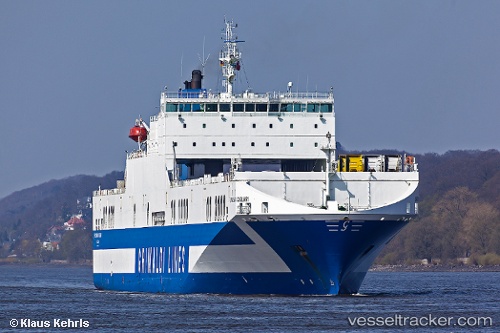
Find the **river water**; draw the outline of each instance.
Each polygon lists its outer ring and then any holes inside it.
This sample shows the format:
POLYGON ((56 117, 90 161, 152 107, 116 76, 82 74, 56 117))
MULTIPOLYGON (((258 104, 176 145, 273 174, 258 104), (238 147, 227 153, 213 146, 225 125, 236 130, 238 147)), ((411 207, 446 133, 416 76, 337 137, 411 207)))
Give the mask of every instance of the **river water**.
POLYGON ((0 265, 0 332, 7 332, 239 332, 408 332, 500 332, 500 272, 369 272, 358 295, 352 296, 308 297, 207 295, 173 295, 98 291, 93 287, 91 267, 76 266, 0 265))

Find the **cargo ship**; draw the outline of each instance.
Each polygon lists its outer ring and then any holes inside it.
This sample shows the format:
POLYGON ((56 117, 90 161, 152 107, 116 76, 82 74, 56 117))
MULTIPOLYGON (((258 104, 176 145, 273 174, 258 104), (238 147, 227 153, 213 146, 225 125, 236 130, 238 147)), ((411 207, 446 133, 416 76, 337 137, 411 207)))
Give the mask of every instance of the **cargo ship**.
POLYGON ((232 91, 236 76, 240 73, 242 57, 234 31, 237 26, 231 21, 225 21, 222 49, 218 59, 222 73, 222 89, 215 91, 203 88, 203 71, 195 70, 179 91, 161 91, 159 111, 148 120, 137 119, 128 136, 136 142, 136 149, 127 153, 124 177, 113 189, 99 189, 93 192, 93 279, 97 289, 142 292, 177 293, 316 295, 356 294, 370 266, 383 248, 418 212, 418 168, 414 157, 403 155, 379 155, 339 154, 336 147, 334 97, 331 87, 324 92, 295 92, 291 81, 282 92, 257 93, 250 90, 232 91))

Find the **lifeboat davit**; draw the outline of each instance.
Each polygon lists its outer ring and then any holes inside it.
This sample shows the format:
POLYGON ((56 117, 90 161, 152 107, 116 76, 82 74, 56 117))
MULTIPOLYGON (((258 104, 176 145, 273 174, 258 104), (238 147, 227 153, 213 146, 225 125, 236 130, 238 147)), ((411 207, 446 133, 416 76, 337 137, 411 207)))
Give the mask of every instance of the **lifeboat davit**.
POLYGON ((141 126, 135 126, 131 128, 129 134, 129 138, 136 142, 143 142, 147 140, 147 133, 148 135, 146 128, 145 128, 141 126))

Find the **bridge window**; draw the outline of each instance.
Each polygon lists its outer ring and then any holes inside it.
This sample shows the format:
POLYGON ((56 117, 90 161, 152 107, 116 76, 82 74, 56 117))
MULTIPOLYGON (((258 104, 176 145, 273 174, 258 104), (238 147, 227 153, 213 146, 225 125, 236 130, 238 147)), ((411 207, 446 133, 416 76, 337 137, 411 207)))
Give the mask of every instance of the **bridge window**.
POLYGON ((204 104, 193 104, 192 107, 192 111, 204 111, 204 106, 205 108, 204 104))
POLYGON ((245 103, 245 111, 248 112, 254 112, 255 110, 255 104, 251 103, 247 103, 246 105, 245 103))
POLYGON ((311 103, 313 104, 307 104, 307 112, 319 112, 320 110, 320 104, 315 104, 311 103))
POLYGON ((259 112, 266 112, 267 110, 267 104, 257 104, 256 107, 256 111, 259 112))
POLYGON ((322 104, 320 107, 320 112, 329 113, 331 113, 333 108, 332 105, 333 104, 322 104))
POLYGON ((280 104, 270 104, 269 107, 269 112, 278 112, 280 110, 279 105, 280 104))
POLYGON ((224 103, 222 104, 220 104, 219 107, 221 112, 225 112, 230 111, 230 104, 224 103))
POLYGON ((244 104, 238 103, 237 104, 233 104, 233 111, 236 112, 243 112, 244 110, 244 104))
POLYGON ((205 109, 208 112, 217 112, 217 104, 206 104, 205 109))
POLYGON ((280 111, 283 112, 293 112, 293 104, 287 103, 289 104, 281 104, 280 111))
POLYGON ((165 112, 177 112, 178 110, 178 104, 171 103, 167 103, 165 106, 165 112))

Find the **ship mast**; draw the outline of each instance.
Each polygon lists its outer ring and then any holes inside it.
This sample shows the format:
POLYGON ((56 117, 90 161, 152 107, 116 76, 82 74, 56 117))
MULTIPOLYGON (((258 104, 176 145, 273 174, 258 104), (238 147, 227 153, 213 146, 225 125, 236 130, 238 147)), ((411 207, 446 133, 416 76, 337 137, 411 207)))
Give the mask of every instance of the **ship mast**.
POLYGON ((223 38, 224 42, 224 46, 220 53, 219 59, 222 69, 223 81, 223 85, 226 90, 223 97, 231 98, 233 91, 233 83, 235 76, 235 71, 240 71, 240 64, 241 54, 238 50, 237 43, 242 42, 237 40, 237 36, 233 35, 233 28, 237 28, 237 24, 234 24, 232 20, 230 21, 225 21, 225 32, 223 38))

